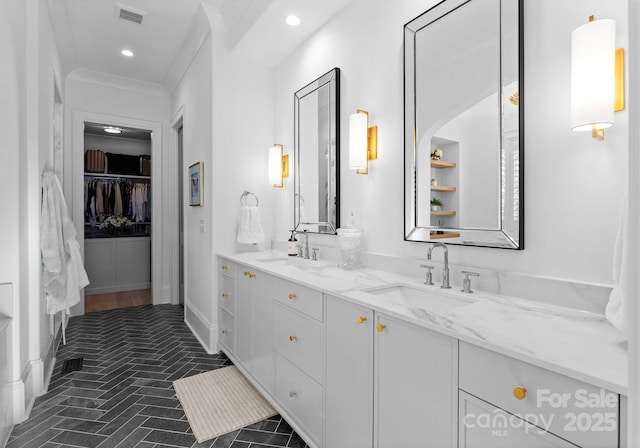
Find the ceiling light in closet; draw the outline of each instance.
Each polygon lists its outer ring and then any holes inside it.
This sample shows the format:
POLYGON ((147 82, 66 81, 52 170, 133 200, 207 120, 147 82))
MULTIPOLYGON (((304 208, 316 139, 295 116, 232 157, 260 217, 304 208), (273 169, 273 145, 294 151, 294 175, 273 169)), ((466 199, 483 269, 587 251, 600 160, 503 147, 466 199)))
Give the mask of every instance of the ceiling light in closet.
POLYGON ((300 19, 298 16, 294 15, 290 15, 286 17, 285 21, 288 25, 292 26, 296 26, 300 24, 300 19))
POLYGON ((121 49, 121 54, 127 57, 133 57, 134 55, 134 54, 131 50, 127 49, 123 49, 122 51, 121 49))
POLYGON ((122 129, 117 127, 109 126, 108 127, 104 127, 103 130, 108 133, 114 134, 118 134, 122 133, 122 129))

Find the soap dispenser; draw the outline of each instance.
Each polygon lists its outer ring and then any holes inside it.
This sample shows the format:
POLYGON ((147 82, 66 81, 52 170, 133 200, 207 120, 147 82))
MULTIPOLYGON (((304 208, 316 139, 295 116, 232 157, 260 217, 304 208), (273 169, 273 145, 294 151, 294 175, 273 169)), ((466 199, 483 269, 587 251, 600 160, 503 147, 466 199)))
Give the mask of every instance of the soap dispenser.
POLYGON ((341 253, 343 262, 339 267, 346 269, 355 269, 359 267, 359 251, 361 239, 363 232, 362 228, 357 227, 354 216, 352 212, 346 226, 336 229, 341 247, 341 253))
POLYGON ((297 256, 298 252, 298 247, 297 240, 295 237, 295 230, 291 230, 291 235, 288 241, 288 255, 291 256, 297 256))

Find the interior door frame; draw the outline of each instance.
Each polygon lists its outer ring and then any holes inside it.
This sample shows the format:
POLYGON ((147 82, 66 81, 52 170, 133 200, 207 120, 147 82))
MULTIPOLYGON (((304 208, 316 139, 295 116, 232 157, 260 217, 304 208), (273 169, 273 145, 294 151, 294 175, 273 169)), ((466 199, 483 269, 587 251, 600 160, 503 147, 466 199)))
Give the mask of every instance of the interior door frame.
MULTIPOLYGON (((72 206, 73 221, 77 231, 77 238, 84 258, 84 126, 85 122, 101 123, 116 126, 142 129, 151 131, 151 147, 152 169, 151 183, 153 194, 152 206, 151 271, 152 303, 156 305, 164 302, 162 295, 162 266, 163 254, 167 252, 166 243, 163 243, 162 205, 163 201, 162 162, 162 127, 161 122, 144 120, 106 114, 77 110, 73 110, 72 117, 71 187, 71 191, 65 191, 65 195, 72 206)), ((84 290, 81 302, 71 309, 72 315, 79 315, 84 314, 84 290)))

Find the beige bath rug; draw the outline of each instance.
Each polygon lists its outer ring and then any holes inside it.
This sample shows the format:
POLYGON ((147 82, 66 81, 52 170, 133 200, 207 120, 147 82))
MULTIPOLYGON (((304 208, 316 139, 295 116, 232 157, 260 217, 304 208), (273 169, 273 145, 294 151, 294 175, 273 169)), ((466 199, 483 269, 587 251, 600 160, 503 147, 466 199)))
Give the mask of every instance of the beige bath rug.
POLYGON ((173 385, 198 443, 200 443, 218 436, 257 422, 277 414, 275 410, 240 372, 234 365, 174 381, 173 385))

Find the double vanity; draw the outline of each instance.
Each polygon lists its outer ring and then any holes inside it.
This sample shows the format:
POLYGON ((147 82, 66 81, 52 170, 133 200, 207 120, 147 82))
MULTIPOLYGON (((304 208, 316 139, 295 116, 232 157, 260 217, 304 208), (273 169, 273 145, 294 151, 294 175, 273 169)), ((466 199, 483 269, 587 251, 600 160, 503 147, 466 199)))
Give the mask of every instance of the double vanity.
POLYGON ((388 447, 582 447, 605 448, 624 447, 627 372, 625 338, 600 315, 479 291, 463 293, 459 285, 445 291, 439 285, 425 286, 421 280, 384 271, 365 268, 350 271, 337 268, 335 262, 304 260, 274 250, 217 256, 219 346, 246 376, 311 446, 331 448, 388 447))

